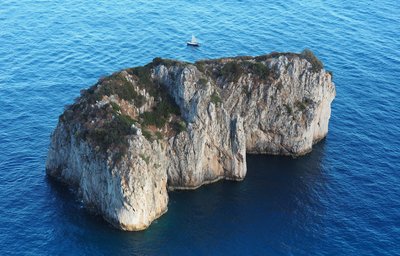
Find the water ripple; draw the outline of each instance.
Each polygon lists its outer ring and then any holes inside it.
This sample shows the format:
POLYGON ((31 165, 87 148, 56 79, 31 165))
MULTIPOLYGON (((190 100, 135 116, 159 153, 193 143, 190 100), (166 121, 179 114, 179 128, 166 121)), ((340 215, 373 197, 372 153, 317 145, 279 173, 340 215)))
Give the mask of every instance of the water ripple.
POLYGON ((378 1, 260 1, 176 1, 172 2, 150 1, 21 1, 3 0, 0 12, 0 165, 0 236, 0 254, 79 254, 188 254, 277 255, 342 254, 346 255, 399 254, 400 182, 399 170, 400 134, 400 90, 397 82, 400 72, 400 42, 396 33, 400 30, 400 7, 397 1, 390 0, 378 1), (171 193, 168 213, 157 221, 146 232, 126 233, 113 229, 99 217, 89 214, 69 189, 46 178, 44 174, 44 166, 50 135, 65 104, 70 104, 83 88, 95 83, 99 77, 119 69, 147 63, 157 56, 191 61, 226 56, 263 54, 272 51, 300 51, 307 47, 315 51, 329 70, 333 70, 338 93, 333 105, 329 136, 310 154, 298 159, 262 156, 248 156, 248 177, 242 183, 224 182, 204 187, 196 191, 171 193), (192 33, 199 37, 203 47, 193 49, 185 46, 192 33))

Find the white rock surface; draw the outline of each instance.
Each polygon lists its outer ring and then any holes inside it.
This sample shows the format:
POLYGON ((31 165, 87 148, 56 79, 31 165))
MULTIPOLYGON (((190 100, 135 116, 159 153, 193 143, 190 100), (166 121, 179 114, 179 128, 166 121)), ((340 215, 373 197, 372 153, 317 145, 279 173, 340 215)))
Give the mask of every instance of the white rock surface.
MULTIPOLYGON (((47 174, 74 186, 79 190, 85 204, 101 213, 112 225, 125 230, 141 230, 147 228, 153 220, 159 217, 167 210, 168 198, 167 189, 193 189, 205 184, 221 179, 242 180, 246 174, 246 153, 260 153, 299 156, 312 150, 312 145, 326 137, 331 110, 330 106, 336 94, 331 75, 323 69, 318 72, 312 72, 310 63, 302 57, 280 55, 260 62, 268 67, 274 79, 261 79, 251 72, 245 72, 235 81, 200 72, 196 66, 191 64, 167 65, 160 64, 152 68, 152 78, 167 89, 181 109, 182 116, 187 125, 187 130, 170 137, 150 142, 139 132, 126 138, 129 142, 129 148, 119 161, 114 161, 112 152, 101 153, 87 141, 76 139, 75 133, 80 131, 79 124, 71 124, 60 121, 52 137, 46 165, 47 174)), ((141 113, 150 109, 155 100, 144 91, 140 91, 149 101, 138 110, 132 105, 131 113, 141 113)), ((222 66, 225 62, 238 61, 230 58, 205 64, 208 71, 222 66)), ((135 83, 127 72, 122 72, 129 82, 135 83)), ((123 101, 125 107, 130 105, 123 101)), ((255 62, 250 58, 247 62, 255 62)))

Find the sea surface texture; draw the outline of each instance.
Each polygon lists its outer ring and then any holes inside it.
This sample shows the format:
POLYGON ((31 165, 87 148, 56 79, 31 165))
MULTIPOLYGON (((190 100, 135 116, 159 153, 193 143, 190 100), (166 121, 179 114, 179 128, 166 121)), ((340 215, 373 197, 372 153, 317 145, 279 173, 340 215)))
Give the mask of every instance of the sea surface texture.
POLYGON ((363 0, 302 1, 298 0, 276 1, 243 0, 239 1, 147 1, 1 0, 0 13, 0 255, 285 255, 400 255, 400 5, 398 0, 369 1, 363 0), (267 156, 248 156, 248 177, 242 182, 220 182, 192 191, 178 191, 170 194, 169 211, 145 231, 132 233, 116 230, 99 217, 89 213, 68 188, 47 178, 44 167, 50 136, 65 105, 72 103, 82 89, 94 84, 101 77, 123 68, 146 64, 157 56, 188 61, 227 56, 264 54, 273 51, 299 51, 311 48, 333 73, 338 95, 333 104, 329 135, 310 154, 297 159, 267 156), (185 45, 193 33, 203 45, 199 48, 190 48, 185 45))

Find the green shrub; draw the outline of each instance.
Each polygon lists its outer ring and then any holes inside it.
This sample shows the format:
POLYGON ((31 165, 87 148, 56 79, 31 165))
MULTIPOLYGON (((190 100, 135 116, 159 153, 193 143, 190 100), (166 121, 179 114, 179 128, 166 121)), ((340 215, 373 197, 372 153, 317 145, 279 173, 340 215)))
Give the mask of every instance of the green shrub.
POLYGON ((152 135, 148 130, 144 129, 142 130, 142 134, 148 141, 152 142, 153 140, 152 135))
POLYGON ((245 61, 250 60, 254 58, 253 56, 237 56, 239 57, 236 57, 234 58, 242 61, 245 61))
POLYGON ((189 64, 188 62, 179 61, 167 59, 163 59, 163 64, 168 67, 173 66, 177 66, 189 64))
POLYGON ((264 63, 257 62, 253 63, 255 62, 245 61, 244 64, 249 70, 251 72, 256 75, 261 79, 267 79, 270 73, 269 67, 263 64, 264 63))
POLYGON ((165 124, 172 114, 179 115, 180 115, 180 111, 179 108, 173 100, 169 95, 162 95, 165 97, 161 97, 161 101, 154 107, 153 111, 145 112, 141 115, 142 120, 143 120, 142 124, 146 126, 147 125, 156 125, 156 127, 160 128, 164 127, 165 124))
POLYGON ((99 87, 98 90, 97 94, 99 94, 99 96, 105 95, 109 96, 113 95, 117 95, 122 99, 127 100, 131 100, 135 99, 138 95, 136 91, 134 89, 133 85, 119 72, 120 73, 116 73, 105 79, 103 81, 99 87))
POLYGON ((216 105, 219 103, 223 102, 222 101, 218 94, 216 94, 218 93, 214 91, 212 95, 211 96, 211 102, 212 102, 216 105))
POLYGON ((128 116, 124 115, 116 115, 113 119, 107 121, 100 127, 88 130, 86 136, 89 138, 104 151, 105 151, 113 145, 122 145, 124 149, 128 146, 126 141, 125 136, 133 133, 131 126, 136 122, 128 116))
POLYGON ((157 57, 152 60, 152 64, 155 66, 162 64, 163 60, 162 58, 158 57, 157 57))
POLYGON ((132 124, 134 124, 137 122, 129 116, 127 115, 117 115, 115 118, 115 119, 118 123, 118 124, 123 126, 125 127, 129 127, 129 129, 131 128, 132 124))
POLYGON ((203 78, 201 78, 198 80, 198 84, 201 86, 206 86, 207 82, 207 79, 203 78))
POLYGON ((306 110, 307 105, 306 104, 305 102, 297 101, 296 100, 295 105, 298 109, 302 111, 306 110))
POLYGON ((152 95, 154 87, 153 82, 151 76, 151 68, 148 66, 141 66, 143 67, 139 67, 128 69, 127 71, 128 73, 137 77, 140 85, 142 88, 146 88, 148 91, 150 95, 152 95))
POLYGON ((188 62, 176 61, 178 60, 165 59, 158 57, 157 57, 153 59, 153 61, 149 64, 147 65, 150 67, 154 67, 159 65, 163 65, 168 67, 173 66, 177 66, 182 65, 189 64, 188 62))
POLYGON ((143 106, 146 102, 146 97, 142 95, 138 95, 134 100, 134 102, 136 106, 137 107, 139 108, 143 106))
POLYGON ((307 49, 306 49, 302 51, 301 56, 305 58, 308 62, 309 61, 312 66, 312 70, 315 72, 319 72, 322 68, 323 70, 323 64, 314 54, 311 50, 307 49))
POLYGON ((82 90, 81 93, 81 97, 86 99, 86 100, 89 104, 93 104, 97 101, 101 100, 103 95, 100 95, 100 93, 96 93, 96 90, 100 84, 100 81, 99 83, 93 86, 86 90, 82 90))
POLYGON ((291 115, 293 112, 291 107, 287 104, 284 105, 288 114, 291 115))
POLYGON ((162 116, 169 118, 171 114, 180 115, 180 111, 179 107, 175 102, 172 97, 165 93, 162 98, 161 102, 158 103, 156 107, 157 112, 162 116))
POLYGON ((198 61, 194 63, 196 64, 195 65, 200 72, 205 73, 206 71, 205 65, 207 65, 202 61, 198 61))
POLYGON ((304 100, 303 98, 303 103, 307 106, 308 106, 314 102, 310 99, 309 98, 305 98, 304 100))
MULTIPOLYGON (((118 152, 121 156, 125 153, 129 145, 126 136, 133 134, 132 124, 138 122, 129 116, 120 114, 121 106, 116 102, 111 102, 99 108, 88 105, 93 104, 102 99, 104 95, 110 96, 115 94, 121 99, 133 101, 136 107, 140 107, 146 103, 146 98, 136 92, 137 88, 128 80, 122 72, 118 72, 99 80, 97 84, 81 92, 81 98, 75 101, 75 104, 66 107, 65 111, 59 118, 61 122, 69 120, 73 120, 80 123, 82 128, 82 132, 74 134, 80 138, 86 140, 101 151, 106 152, 110 147, 114 152, 118 152)), ((152 66, 150 64, 146 66, 125 70, 138 81, 138 87, 147 91, 157 102, 152 110, 141 115, 139 120, 142 125, 142 134, 148 140, 152 142, 154 138, 163 139, 163 135, 160 131, 154 133, 146 129, 145 125, 153 125, 163 128, 172 115, 180 116, 180 110, 178 106, 163 86, 153 81, 151 77, 151 70, 152 66)), ((153 62, 156 63, 174 63, 157 57, 153 62)), ((181 125, 180 130, 186 129, 185 122, 181 125)))
POLYGON ((166 118, 163 116, 159 116, 156 111, 153 111, 149 112, 145 112, 141 114, 141 118, 143 119, 142 124, 142 125, 146 126, 150 125, 154 125, 159 128, 161 128, 165 125, 166 121, 166 118))
POLYGON ((287 58, 291 58, 297 56, 298 56, 298 54, 290 52, 272 52, 268 54, 255 57, 255 60, 258 61, 265 61, 271 58, 279 58, 281 56, 286 56, 287 58))
POLYGON ((117 103, 113 102, 110 102, 111 105, 114 111, 118 112, 122 109, 120 107, 117 103))
POLYGON ((240 64, 235 61, 232 61, 227 63, 222 67, 221 71, 221 75, 228 79, 229 80, 235 82, 237 82, 241 75, 242 75, 243 71, 242 66, 241 68, 240 64))
MULTIPOLYGON (((133 100, 136 106, 139 107, 143 106, 146 100, 144 96, 138 94, 135 90, 133 84, 128 81, 124 75, 120 72, 112 74, 110 77, 102 78, 99 83, 86 90, 82 90, 81 95, 86 99, 89 104, 93 104, 97 101, 101 100, 104 95, 110 96, 113 95, 117 95, 121 99, 129 101, 133 100)), ((111 104, 115 111, 118 111, 119 106, 111 104)))
POLYGON ((187 130, 187 127, 185 122, 181 120, 179 121, 174 122, 173 126, 174 128, 177 132, 178 133, 182 132, 187 130))
POLYGON ((157 138, 157 140, 162 140, 163 138, 163 136, 161 132, 159 131, 158 130, 155 134, 157 138))
POLYGON ((147 156, 143 154, 140 154, 140 157, 147 163, 145 164, 149 164, 150 158, 150 156, 147 156))

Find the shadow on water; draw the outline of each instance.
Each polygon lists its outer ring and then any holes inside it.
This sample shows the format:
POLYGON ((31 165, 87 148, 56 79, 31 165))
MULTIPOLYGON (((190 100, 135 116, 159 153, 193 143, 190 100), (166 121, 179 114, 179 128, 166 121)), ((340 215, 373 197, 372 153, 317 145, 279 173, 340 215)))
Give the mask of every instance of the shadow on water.
POLYGON ((169 211, 143 232, 125 232, 116 230, 99 217, 87 212, 71 190, 53 179, 47 178, 55 207, 55 217, 54 228, 59 230, 54 240, 63 240, 69 235, 70 246, 77 246, 77 252, 83 249, 87 252, 98 251, 123 254, 136 251, 153 254, 162 252, 170 254, 189 253, 194 250, 201 254, 210 253, 219 248, 225 252, 235 253, 235 248, 264 247, 272 253, 293 251, 293 245, 303 240, 309 242, 309 238, 318 236, 318 228, 324 208, 319 196, 324 193, 325 178, 321 163, 324 158, 324 140, 313 148, 315 149, 310 154, 296 159, 285 157, 258 155, 247 155, 248 172, 246 178, 243 182, 222 181, 191 191, 177 191, 170 193, 169 211), (64 225, 59 226, 60 218, 64 225), (179 229, 179 234, 174 233, 179 229))
MULTIPOLYGON (((68 252, 68 254, 80 253, 84 251, 88 253, 93 250, 102 249, 104 250, 104 245, 113 245, 109 243, 109 238, 119 234, 123 234, 123 232, 115 229, 100 216, 86 209, 81 201, 79 201, 76 192, 65 184, 50 177, 46 176, 46 182, 48 185, 48 197, 51 198, 52 210, 53 212, 51 218, 53 219, 52 224, 54 232, 51 243, 58 243, 60 246, 56 248, 55 253, 64 252, 68 252), (95 245, 99 242, 99 246, 95 245)), ((113 249, 116 250, 117 246, 113 249)))
POLYGON ((67 221, 76 222, 77 225, 85 223, 89 223, 95 225, 105 226, 109 226, 101 217, 90 211, 86 209, 81 201, 80 201, 75 189, 70 187, 66 184, 46 175, 45 180, 49 187, 49 193, 53 195, 52 201, 57 202, 55 206, 60 218, 66 218, 67 221), (71 214, 74 212, 76 214, 71 214))
POLYGON ((318 195, 323 187, 325 179, 322 162, 324 158, 324 147, 325 141, 323 141, 315 146, 312 152, 302 157, 296 158, 278 156, 256 155, 247 155, 248 172, 246 179, 243 185, 260 193, 264 199, 277 203, 275 210, 283 210, 289 212, 299 208, 303 205, 314 207, 318 207, 318 195))
POLYGON ((274 248, 269 252, 286 252, 293 251, 293 245, 302 242, 318 241, 319 233, 325 208, 321 196, 325 194, 326 182, 323 166, 325 141, 321 141, 309 155, 294 159, 290 157, 258 155, 247 155, 248 170, 246 179, 241 182, 224 181, 202 187, 194 191, 179 191, 170 193, 170 209, 166 217, 162 221, 171 222, 170 224, 180 230, 190 230, 179 235, 186 236, 184 240, 197 242, 189 242, 191 247, 195 247, 197 251, 203 251, 211 245, 216 247, 231 248, 235 254, 233 243, 242 248, 248 248, 249 246, 274 248), (251 244, 244 245, 244 241, 251 244), (198 236, 192 234, 203 234, 198 236))

